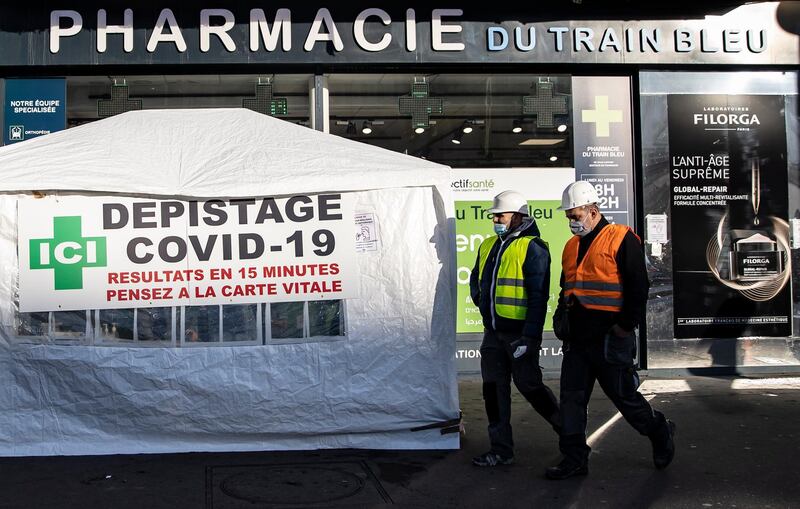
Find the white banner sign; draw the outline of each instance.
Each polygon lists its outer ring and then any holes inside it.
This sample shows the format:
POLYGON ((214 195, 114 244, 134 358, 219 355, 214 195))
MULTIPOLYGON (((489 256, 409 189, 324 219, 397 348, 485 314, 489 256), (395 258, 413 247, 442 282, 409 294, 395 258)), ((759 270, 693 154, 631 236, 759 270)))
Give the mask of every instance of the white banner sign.
POLYGON ((19 272, 19 302, 20 312, 344 299, 358 296, 358 268, 355 256, 354 198, 352 194, 322 194, 228 200, 214 199, 193 201, 116 197, 84 197, 74 196, 21 199, 18 212, 19 272))

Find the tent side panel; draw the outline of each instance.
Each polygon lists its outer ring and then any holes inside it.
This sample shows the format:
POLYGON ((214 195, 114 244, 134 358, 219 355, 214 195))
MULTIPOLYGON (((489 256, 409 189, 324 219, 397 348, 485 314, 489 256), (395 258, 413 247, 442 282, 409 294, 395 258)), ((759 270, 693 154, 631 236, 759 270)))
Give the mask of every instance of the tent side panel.
MULTIPOLYGON (((411 433, 410 428, 454 418, 458 415, 453 334, 440 323, 452 323, 453 308, 442 304, 453 297, 440 294, 450 287, 450 269, 441 261, 452 259, 452 244, 436 232, 444 224, 435 204, 433 187, 378 190, 358 193, 359 209, 375 213, 380 234, 379 250, 357 254, 361 271, 361 298, 346 301, 346 338, 339 341, 241 347, 191 348, 134 348, 20 344, 13 342, 13 296, 0 288, 3 340, 0 346, 0 368, 4 366, 0 402, 0 455, 92 454, 359 447, 380 448, 458 448, 458 435, 440 435, 438 431, 411 433)), ((15 266, 15 254, 6 249, 0 252, 0 267, 15 266)), ((2 208, 2 224, 14 223, 7 206, 2 208)))

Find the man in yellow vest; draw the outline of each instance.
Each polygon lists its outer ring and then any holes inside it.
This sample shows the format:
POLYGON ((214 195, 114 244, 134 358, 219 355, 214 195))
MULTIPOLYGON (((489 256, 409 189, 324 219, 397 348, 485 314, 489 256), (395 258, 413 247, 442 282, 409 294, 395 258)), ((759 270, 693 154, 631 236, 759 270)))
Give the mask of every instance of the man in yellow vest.
POLYGON ((518 390, 530 403, 557 431, 559 422, 557 401, 551 390, 543 384, 539 356, 550 285, 550 257, 547 245, 539 237, 540 233, 534 219, 530 217, 527 201, 521 194, 513 191, 503 191, 495 197, 489 210, 496 235, 486 239, 480 246, 475 266, 471 274, 470 284, 472 300, 480 309, 484 326, 484 338, 480 349, 484 399, 489 425, 490 451, 472 459, 474 465, 483 467, 512 464, 513 460, 513 443, 510 419, 512 378, 518 390))
POLYGON ((650 437, 653 449, 653 462, 658 469, 665 468, 673 459, 675 425, 661 413, 654 410, 638 391, 639 379, 634 367, 636 344, 636 328, 644 315, 649 286, 640 239, 628 226, 608 223, 598 209, 599 198, 593 185, 583 180, 567 186, 563 194, 560 210, 564 210, 573 236, 565 246, 562 257, 561 291, 554 319, 554 332, 564 342, 560 392, 561 420, 559 447, 563 455, 561 463, 546 470, 546 478, 560 479, 587 474, 590 448, 586 442, 587 405, 596 381, 630 424, 641 434, 650 437))

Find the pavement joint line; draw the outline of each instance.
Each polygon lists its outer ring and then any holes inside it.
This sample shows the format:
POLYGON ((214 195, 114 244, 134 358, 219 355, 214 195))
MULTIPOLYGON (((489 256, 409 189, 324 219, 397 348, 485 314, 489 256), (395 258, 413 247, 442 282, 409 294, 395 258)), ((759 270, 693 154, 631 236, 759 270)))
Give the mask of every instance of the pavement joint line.
POLYGON ((731 389, 800 389, 800 377, 795 377, 793 378, 738 378, 733 380, 731 384, 731 389))
POLYGON ((645 380, 640 387, 640 391, 648 393, 668 393, 691 392, 692 388, 686 380, 645 380))
POLYGON ((644 393, 658 394, 663 393, 673 393, 696 392, 697 388, 691 386, 693 380, 701 384, 726 384, 733 390, 771 390, 800 389, 800 377, 762 378, 742 378, 716 379, 703 377, 696 379, 689 380, 681 379, 649 379, 643 382, 640 389, 644 393))
MULTIPOLYGON (((613 416, 595 431, 588 437, 586 442, 589 447, 593 447, 594 443, 600 439, 604 433, 614 425, 622 416, 622 415, 618 410, 614 416, 613 416)), ((648 401, 652 400, 656 395, 645 396, 645 398, 648 401)))

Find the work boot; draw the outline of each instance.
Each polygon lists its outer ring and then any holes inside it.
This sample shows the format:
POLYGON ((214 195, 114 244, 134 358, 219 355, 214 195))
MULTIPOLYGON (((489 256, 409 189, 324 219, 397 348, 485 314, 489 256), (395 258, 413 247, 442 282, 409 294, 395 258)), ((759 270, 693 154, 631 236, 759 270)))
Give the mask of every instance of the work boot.
POLYGON ((578 462, 571 458, 566 457, 556 466, 548 467, 545 472, 546 478, 552 480, 562 480, 573 476, 584 475, 588 475, 588 463, 584 462, 578 462))
POLYGON ((513 457, 505 457, 490 451, 472 459, 472 464, 481 467, 490 467, 506 465, 511 465, 513 462, 513 457))
POLYGON ((662 430, 659 437, 651 437, 653 452, 653 458, 654 464, 657 469, 664 469, 670 464, 674 457, 675 452, 674 437, 676 429, 675 423, 669 420, 665 420, 666 431, 662 430))

